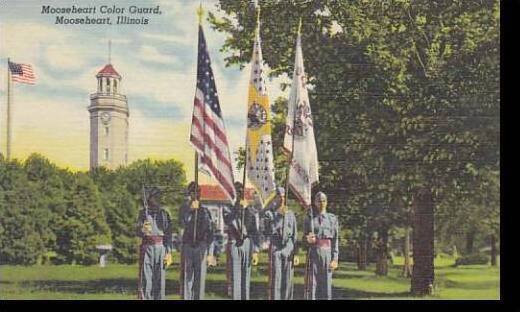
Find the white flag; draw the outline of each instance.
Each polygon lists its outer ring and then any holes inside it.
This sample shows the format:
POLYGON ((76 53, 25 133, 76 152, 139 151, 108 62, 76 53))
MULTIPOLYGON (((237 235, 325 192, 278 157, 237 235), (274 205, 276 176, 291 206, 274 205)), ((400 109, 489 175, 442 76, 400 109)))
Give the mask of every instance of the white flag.
POLYGON ((298 33, 293 80, 288 103, 288 111, 284 141, 284 148, 290 155, 292 152, 292 161, 290 165, 289 178, 289 186, 304 208, 309 208, 311 205, 311 189, 314 184, 318 182, 318 159, 313 127, 313 123, 306 84, 306 79, 305 75, 301 45, 301 35, 298 33))

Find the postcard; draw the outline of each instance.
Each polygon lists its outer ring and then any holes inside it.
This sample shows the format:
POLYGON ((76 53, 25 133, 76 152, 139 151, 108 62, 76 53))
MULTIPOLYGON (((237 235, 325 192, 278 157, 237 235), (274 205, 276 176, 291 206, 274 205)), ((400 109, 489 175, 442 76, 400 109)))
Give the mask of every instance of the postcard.
POLYGON ((303 1, 247 0, 0 1, 0 300, 162 300, 264 300, 451 299, 500 300, 500 1, 303 1))

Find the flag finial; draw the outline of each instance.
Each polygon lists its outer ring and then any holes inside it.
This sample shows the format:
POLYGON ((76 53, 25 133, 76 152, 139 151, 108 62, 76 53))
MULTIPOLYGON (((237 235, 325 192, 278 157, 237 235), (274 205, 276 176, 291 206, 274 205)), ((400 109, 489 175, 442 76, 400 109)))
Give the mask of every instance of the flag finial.
POLYGON ((201 0, 198 10, 197 8, 197 12, 198 20, 199 24, 202 24, 203 14, 204 16, 204 10, 202 6, 202 2, 201 0))
POLYGON ((259 6, 258 2, 255 3, 255 7, 257 10, 257 18, 256 23, 257 21, 257 27, 259 27, 260 23, 260 19, 261 9, 260 4, 259 6))

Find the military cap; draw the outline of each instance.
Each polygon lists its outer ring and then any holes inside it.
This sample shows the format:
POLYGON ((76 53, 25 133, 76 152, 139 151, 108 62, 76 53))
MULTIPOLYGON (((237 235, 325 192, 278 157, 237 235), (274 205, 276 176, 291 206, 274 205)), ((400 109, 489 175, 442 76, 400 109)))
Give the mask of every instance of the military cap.
POLYGON ((145 188, 145 191, 147 200, 149 200, 151 198, 156 198, 160 197, 161 193, 162 193, 160 189, 157 187, 153 186, 151 187, 145 188))
POLYGON ((319 201, 325 199, 323 200, 327 200, 327 198, 326 194, 320 191, 321 192, 316 193, 315 197, 315 201, 319 201))
POLYGON ((193 181, 191 182, 190 182, 187 188, 187 195, 188 195, 196 191, 197 189, 199 193, 201 189, 199 185, 198 185, 193 181))

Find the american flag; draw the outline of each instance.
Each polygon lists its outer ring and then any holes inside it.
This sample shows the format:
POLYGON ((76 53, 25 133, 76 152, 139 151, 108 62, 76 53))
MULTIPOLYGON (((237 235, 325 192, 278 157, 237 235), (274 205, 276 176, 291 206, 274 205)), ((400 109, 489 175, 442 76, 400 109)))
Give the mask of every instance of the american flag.
POLYGON ((199 158, 200 169, 212 175, 217 181, 230 201, 234 202, 236 197, 232 165, 227 137, 223 118, 211 65, 210 59, 202 27, 199 24, 198 60, 197 73, 197 81, 190 137, 190 141, 197 151, 199 158))
POLYGON ((17 82, 29 84, 34 84, 35 82, 35 76, 31 65, 14 63, 9 61, 8 63, 10 72, 11 72, 11 78, 13 82, 17 82))

